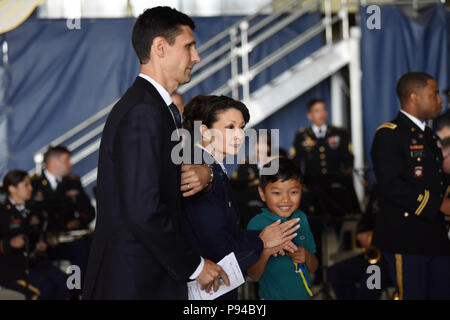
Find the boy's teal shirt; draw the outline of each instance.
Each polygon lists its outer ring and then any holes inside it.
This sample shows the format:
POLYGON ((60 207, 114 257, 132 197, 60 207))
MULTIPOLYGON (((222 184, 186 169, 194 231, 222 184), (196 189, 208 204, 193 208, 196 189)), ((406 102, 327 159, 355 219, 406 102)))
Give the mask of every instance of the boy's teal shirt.
MULTIPOLYGON (((288 255, 283 256, 279 255, 276 257, 271 256, 268 261, 264 272, 259 281, 259 294, 261 298, 272 300, 307 300, 311 298, 304 285, 300 274, 295 272, 295 268, 292 260, 288 255)), ((263 208, 261 213, 255 216, 249 223, 247 227, 248 230, 261 230, 279 219, 283 222, 295 218, 300 218, 300 228, 296 231, 297 235, 294 242, 299 246, 303 247, 311 253, 316 253, 316 248, 306 215, 300 210, 295 210, 289 218, 284 218, 270 212, 267 208, 263 208)), ((309 271, 306 276, 310 284, 309 271)))

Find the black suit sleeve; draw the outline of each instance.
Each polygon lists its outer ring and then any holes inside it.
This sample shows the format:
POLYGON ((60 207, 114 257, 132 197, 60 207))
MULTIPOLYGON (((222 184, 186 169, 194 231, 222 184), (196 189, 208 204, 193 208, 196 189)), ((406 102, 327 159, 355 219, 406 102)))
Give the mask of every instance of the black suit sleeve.
POLYGON ((420 212, 420 217, 426 219, 433 220, 439 212, 442 201, 439 194, 434 194, 426 190, 420 190, 410 183, 409 184, 403 176, 404 168, 404 158, 402 154, 403 148, 399 134, 394 130, 383 128, 376 133, 372 147, 371 154, 379 190, 381 196, 391 202, 396 203, 411 213, 420 212), (417 205, 419 197, 424 199, 419 206, 417 205))
MULTIPOLYGON (((167 205, 161 201, 161 182, 164 178, 163 163, 161 152, 168 141, 162 141, 161 134, 165 129, 162 125, 162 112, 143 103, 132 108, 121 122, 115 137, 113 157, 121 206, 121 211, 128 226, 135 237, 147 248, 149 252, 167 271, 169 275, 179 282, 186 282, 200 262, 200 257, 192 252, 178 231, 174 223, 176 213, 168 211, 167 205)), ((177 190, 173 190, 175 196, 177 190)))

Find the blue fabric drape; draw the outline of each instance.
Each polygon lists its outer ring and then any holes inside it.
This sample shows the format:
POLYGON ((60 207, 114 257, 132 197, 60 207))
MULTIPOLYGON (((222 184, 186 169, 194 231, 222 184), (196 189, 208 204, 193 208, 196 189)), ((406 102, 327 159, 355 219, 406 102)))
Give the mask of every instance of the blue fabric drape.
MULTIPOLYGON (((366 27, 366 19, 371 15, 366 13, 366 7, 360 8, 362 38, 361 42, 363 110, 365 153, 367 165, 371 168, 370 149, 375 132, 378 126, 394 118, 400 107, 399 101, 396 95, 396 83, 402 75, 411 71, 419 71, 426 72, 435 77, 441 90, 449 86, 449 48, 447 42, 448 16, 443 5, 436 5, 422 11, 417 19, 410 19, 400 9, 390 6, 380 6, 381 11, 381 29, 375 29, 371 30, 366 27)), ((443 102, 443 110, 447 105, 447 101, 443 102)), ((373 179, 372 173, 369 178, 373 179)))

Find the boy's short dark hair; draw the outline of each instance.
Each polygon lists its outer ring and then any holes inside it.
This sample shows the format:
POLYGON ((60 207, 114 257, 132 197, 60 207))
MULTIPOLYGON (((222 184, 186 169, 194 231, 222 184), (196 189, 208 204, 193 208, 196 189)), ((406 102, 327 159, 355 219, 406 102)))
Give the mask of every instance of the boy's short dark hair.
POLYGON ((297 179, 301 185, 302 183, 302 178, 300 169, 294 162, 289 159, 284 157, 280 157, 272 160, 263 167, 266 168, 277 165, 277 163, 273 163, 278 161, 278 171, 272 175, 261 175, 260 180, 260 187, 264 190, 269 183, 273 183, 277 181, 281 181, 283 182, 292 179, 297 179))
POLYGON ((180 26, 184 25, 189 26, 193 32, 195 28, 194 21, 187 15, 172 8, 165 6, 158 6, 144 11, 137 19, 133 28, 132 39, 132 44, 141 64, 144 64, 148 62, 150 58, 150 51, 154 38, 159 37, 159 36, 165 38, 170 45, 174 44, 176 36, 180 34, 180 26))
POLYGON ((70 151, 65 147, 61 145, 57 145, 59 146, 53 146, 55 147, 50 146, 47 150, 44 155, 44 163, 47 164, 50 158, 57 157, 61 156, 61 155, 66 153, 70 155, 70 151))

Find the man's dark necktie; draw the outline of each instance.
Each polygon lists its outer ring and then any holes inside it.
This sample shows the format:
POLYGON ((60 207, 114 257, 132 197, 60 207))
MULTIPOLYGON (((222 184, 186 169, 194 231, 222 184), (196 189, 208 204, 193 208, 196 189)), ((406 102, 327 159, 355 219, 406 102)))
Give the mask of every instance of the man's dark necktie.
POLYGON ((172 103, 169 106, 170 109, 174 117, 176 124, 177 128, 181 128, 181 117, 177 107, 172 103))

